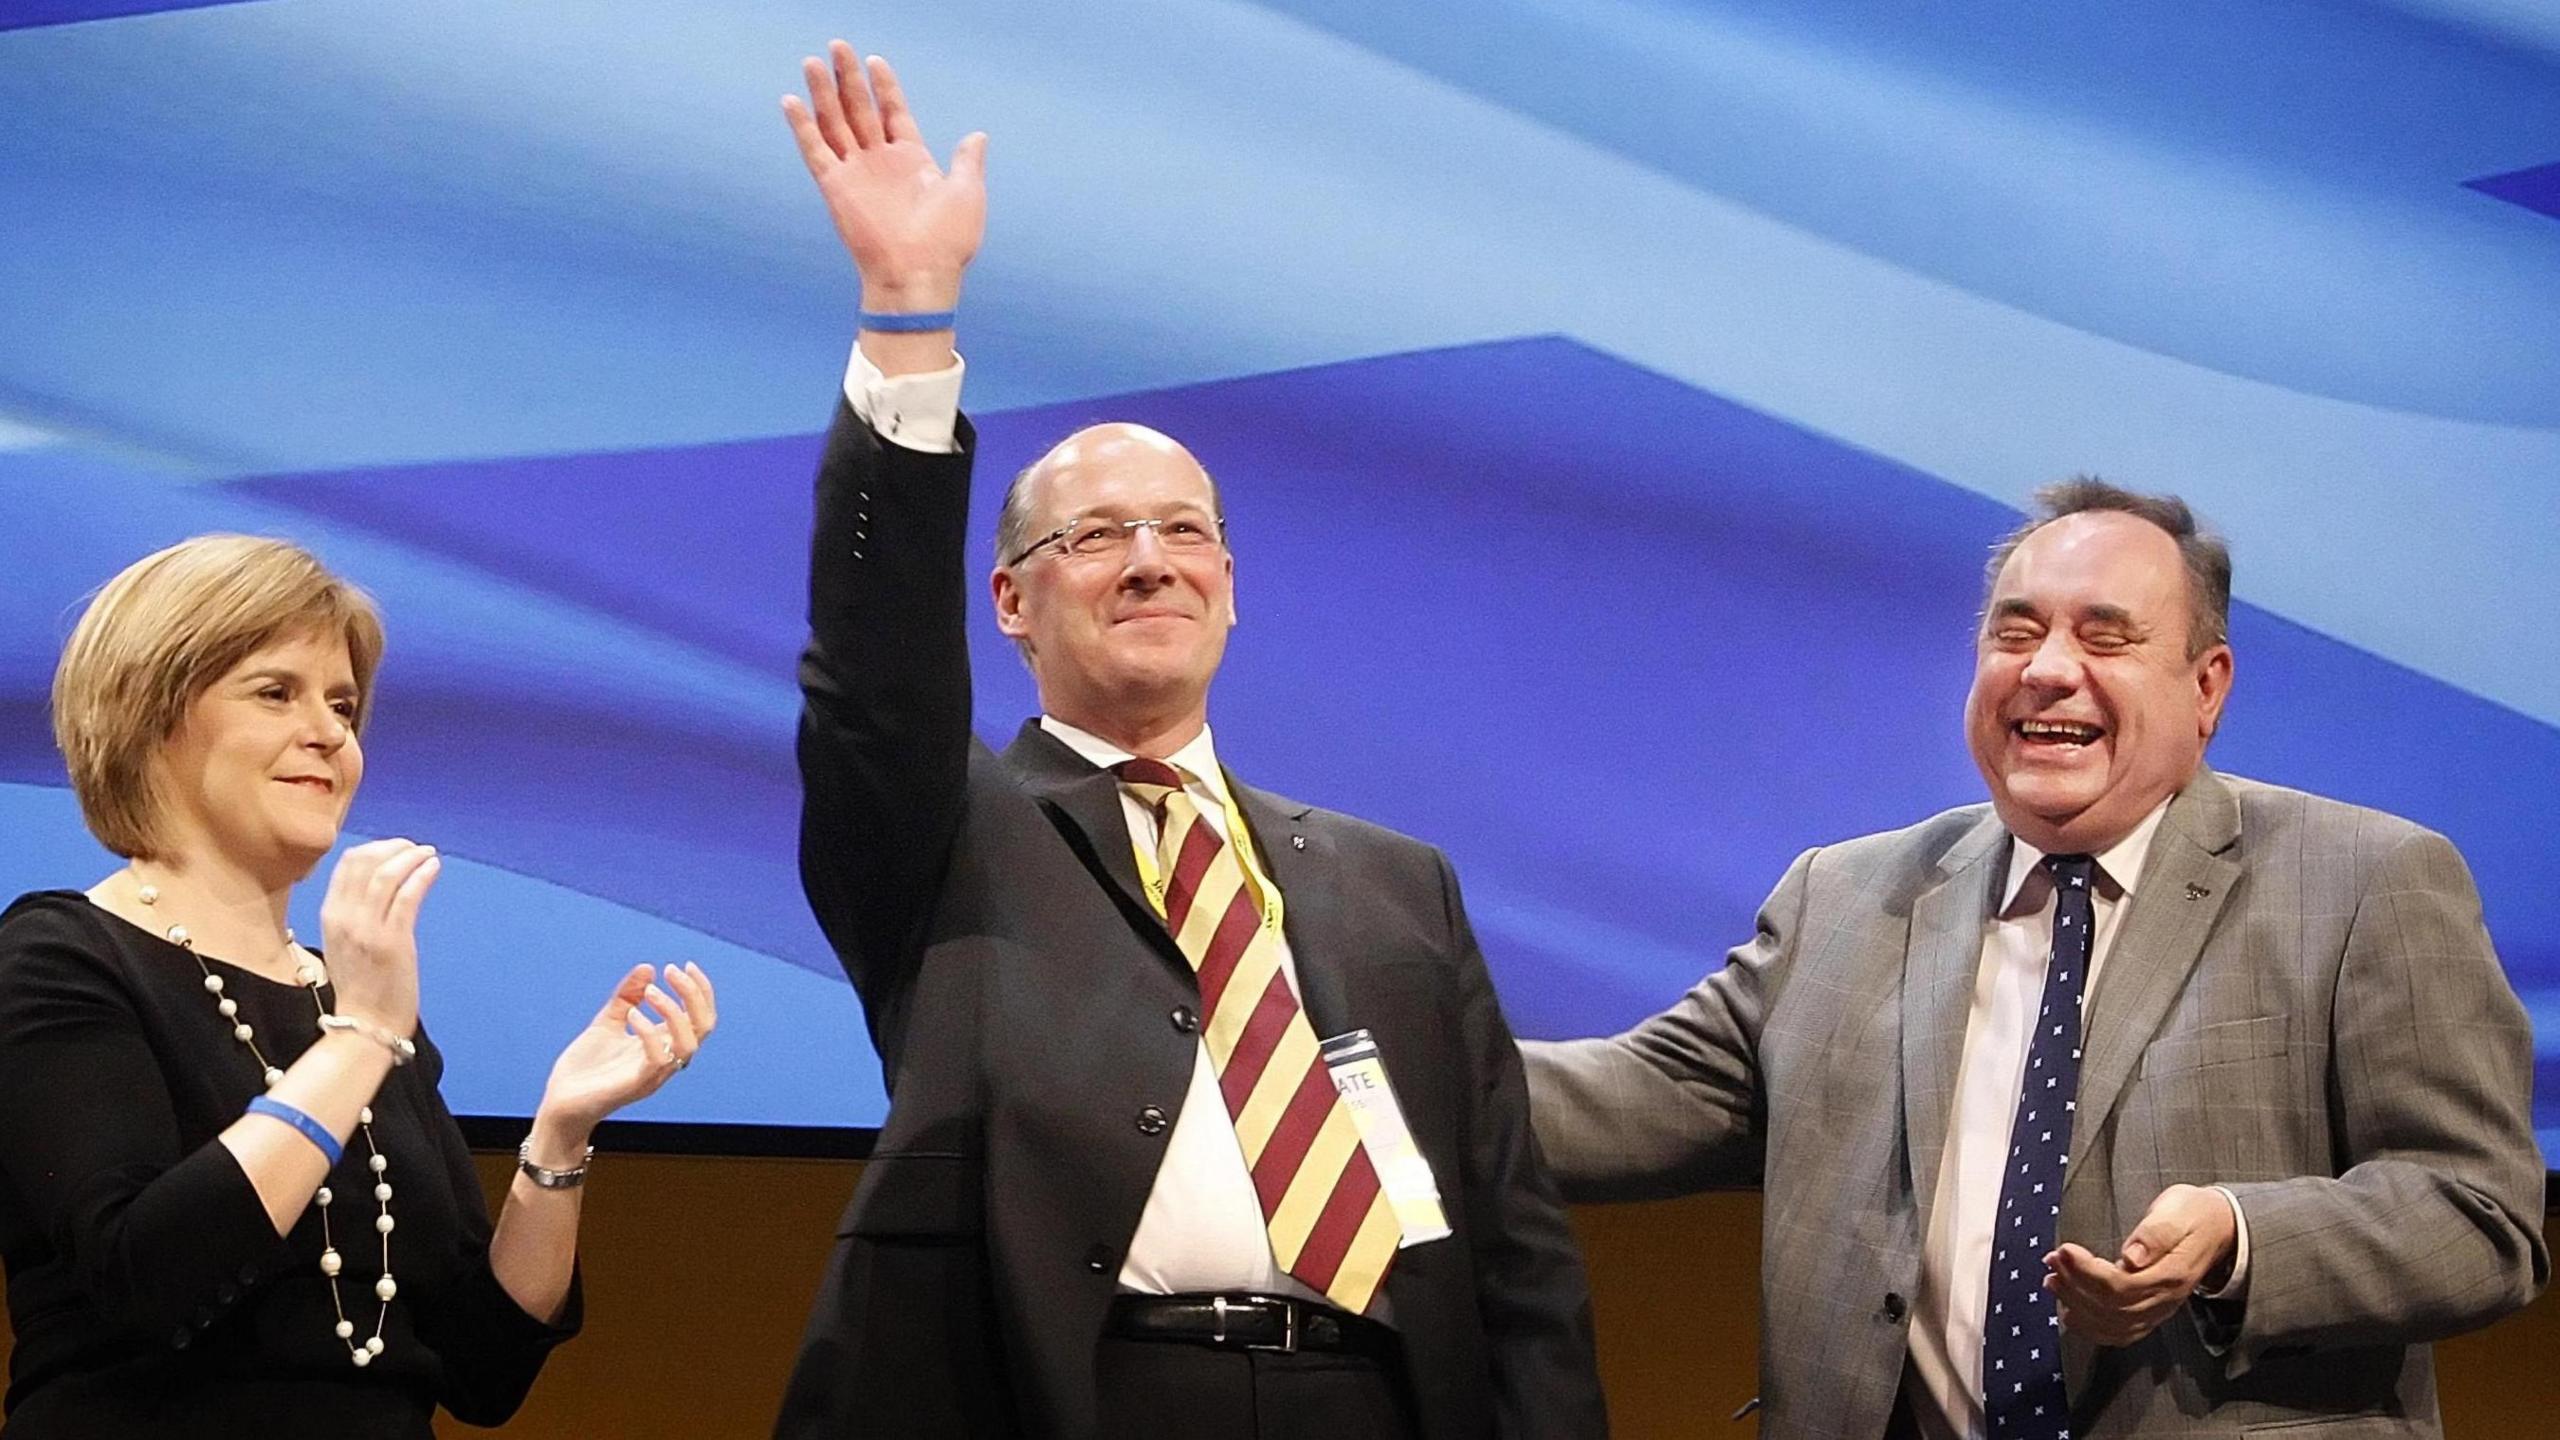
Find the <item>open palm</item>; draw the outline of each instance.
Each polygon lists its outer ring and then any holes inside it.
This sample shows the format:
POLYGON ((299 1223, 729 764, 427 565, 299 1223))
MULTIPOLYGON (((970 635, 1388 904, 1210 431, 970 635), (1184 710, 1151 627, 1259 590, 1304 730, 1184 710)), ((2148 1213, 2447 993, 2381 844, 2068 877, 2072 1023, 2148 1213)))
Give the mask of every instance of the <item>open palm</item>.
POLYGON ((606 1004, 555 1060, 542 1103, 544 1111, 589 1127, 627 1105, 649 1096, 688 1063, 717 1024, 716 997, 709 978, 697 965, 665 967, 666 990, 652 983, 653 967, 641 963, 625 975, 606 1004))
POLYGON ((894 293, 929 292, 937 304, 956 297, 959 277, 982 243, 985 222, 984 133, 974 133, 957 144, 947 173, 934 161, 889 64, 875 55, 865 65, 842 40, 830 44, 831 67, 813 56, 802 62, 810 100, 786 96, 782 105, 805 162, 866 285, 894 293))

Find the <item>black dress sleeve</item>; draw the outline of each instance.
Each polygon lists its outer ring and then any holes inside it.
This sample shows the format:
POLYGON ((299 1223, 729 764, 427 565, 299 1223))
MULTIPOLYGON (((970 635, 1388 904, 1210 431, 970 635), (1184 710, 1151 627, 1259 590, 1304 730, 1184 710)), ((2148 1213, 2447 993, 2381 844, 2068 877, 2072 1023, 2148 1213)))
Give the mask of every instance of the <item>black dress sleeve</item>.
POLYGON ((106 1321, 155 1340, 208 1323, 242 1298, 238 1278, 271 1262, 284 1246, 246 1173, 218 1139, 184 1150, 167 1079, 95 927, 58 902, 17 906, 0 929, 0 1175, 48 1246, 67 1257, 94 1308, 106 1321))
POLYGON ((457 1419, 483 1427, 502 1425, 521 1407, 551 1350, 579 1333, 583 1322, 582 1280, 574 1268, 560 1320, 551 1324, 524 1311, 494 1275, 488 1255, 493 1226, 467 1143, 439 1093, 443 1059, 421 1027, 419 1064, 439 1157, 456 1200, 451 1280, 417 1297, 413 1321, 421 1338, 443 1361, 438 1402, 457 1419))

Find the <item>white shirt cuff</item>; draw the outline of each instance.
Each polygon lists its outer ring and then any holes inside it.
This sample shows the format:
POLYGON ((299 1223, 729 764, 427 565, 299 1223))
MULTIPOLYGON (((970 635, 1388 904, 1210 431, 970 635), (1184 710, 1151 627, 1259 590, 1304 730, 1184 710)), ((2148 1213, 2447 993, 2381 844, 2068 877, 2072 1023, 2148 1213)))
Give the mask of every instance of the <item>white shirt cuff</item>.
POLYGON ((956 429, 965 364, 955 352, 952 364, 944 369, 890 377, 882 374, 856 344, 847 367, 843 391, 849 405, 882 439, 920 453, 950 454, 958 449, 956 429))
POLYGON ((2250 1234, 2245 1212, 2236 1195, 2228 1187, 2214 1186, 2230 1205, 2234 1216, 2236 1235, 2234 1259, 2230 1275, 2220 1287, 2209 1291, 2201 1288, 2195 1292, 2198 1297, 2207 1300, 2237 1300, 2245 1295, 2251 1257, 2250 1234))

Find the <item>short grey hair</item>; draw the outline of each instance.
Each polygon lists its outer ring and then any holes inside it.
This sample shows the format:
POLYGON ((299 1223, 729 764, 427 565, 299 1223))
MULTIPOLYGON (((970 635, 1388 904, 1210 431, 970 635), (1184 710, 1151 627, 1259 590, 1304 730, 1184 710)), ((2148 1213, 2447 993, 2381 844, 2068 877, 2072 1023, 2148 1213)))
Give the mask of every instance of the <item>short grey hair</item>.
POLYGON ((995 559, 999 566, 1009 564, 1027 541, 1031 525, 1031 480, 1040 463, 1036 460, 1017 472, 1006 489, 998 514, 995 536, 995 559))
POLYGON ((2028 537, 2046 525, 2073 514, 2112 512, 2134 516, 2166 532, 2177 544, 2186 574, 2189 605, 2187 655, 2190 660, 2227 641, 2232 564, 2228 543, 2202 526, 2190 506, 2176 495, 2139 493, 2086 474, 2040 488, 2031 498, 2028 517, 1994 546, 1985 571, 1985 606, 2008 560, 2028 537))

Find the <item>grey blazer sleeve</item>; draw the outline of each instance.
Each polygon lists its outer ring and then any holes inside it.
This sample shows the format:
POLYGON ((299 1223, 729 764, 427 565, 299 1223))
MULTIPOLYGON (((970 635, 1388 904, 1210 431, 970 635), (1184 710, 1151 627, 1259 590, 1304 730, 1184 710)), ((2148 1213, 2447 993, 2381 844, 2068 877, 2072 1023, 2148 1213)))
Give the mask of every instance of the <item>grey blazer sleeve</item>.
POLYGON ((1534 1130, 1564 1197, 1575 1202, 1664 1198, 1714 1186, 1756 1183, 1760 1178, 1767 1112, 1757 1048, 1762 1025, 1781 985, 1799 933, 1815 850, 1795 860, 1758 913, 1753 940, 1729 953, 1725 967, 1707 977, 1670 1008, 1611 1038, 1523 1043, 1534 1130))
POLYGON ((2421 1343, 2475 1328, 2529 1302, 2548 1280, 2550 1263, 2540 1227, 2545 1176, 2530 1121, 2532 1045, 2528 1022, 2493 952, 2472 878, 2454 847, 2440 836, 2412 829, 2379 856, 2362 891, 2339 972, 2332 1026, 2329 1095, 2344 1167, 2339 1175, 2231 1185, 2251 1229, 2250 1277, 2228 1369, 2237 1376, 2268 1352, 2330 1346, 2421 1343))

